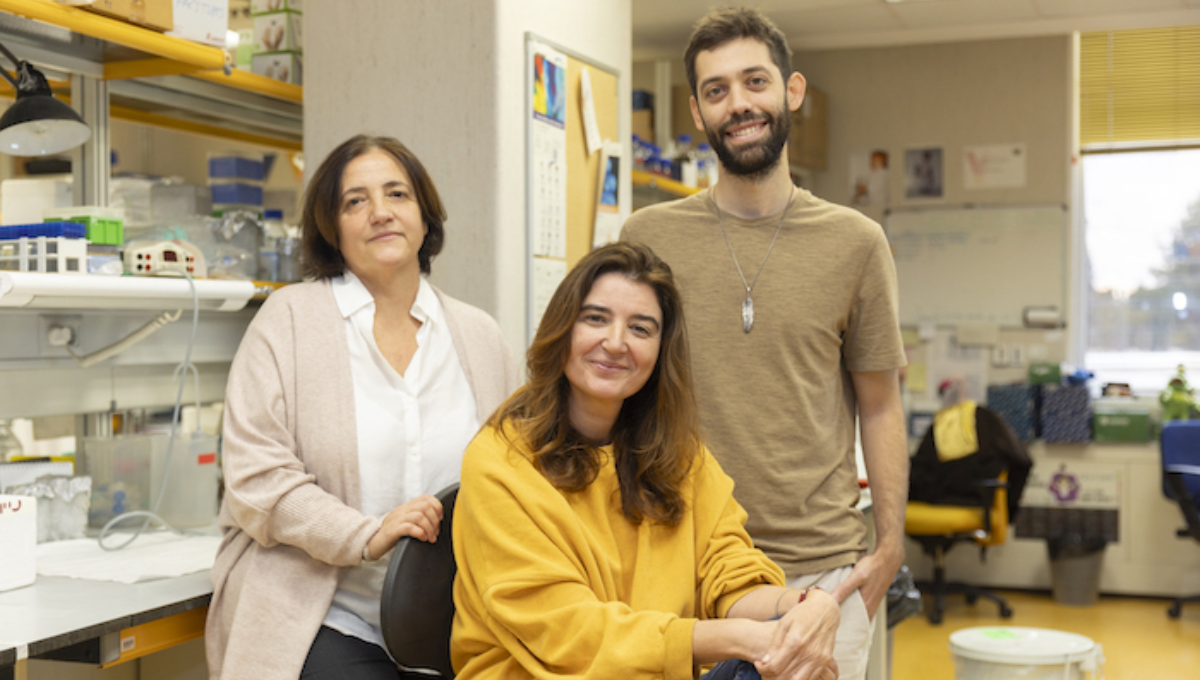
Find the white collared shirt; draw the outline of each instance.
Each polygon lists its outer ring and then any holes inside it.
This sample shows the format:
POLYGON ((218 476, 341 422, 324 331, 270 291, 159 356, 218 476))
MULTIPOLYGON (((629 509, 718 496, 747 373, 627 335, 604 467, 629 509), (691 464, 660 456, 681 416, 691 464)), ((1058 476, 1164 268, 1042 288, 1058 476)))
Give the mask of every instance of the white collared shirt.
MULTIPOLYGON (((410 314, 421 323, 416 336, 418 348, 401 376, 381 353, 374 339, 375 301, 360 279, 347 270, 344 275, 331 280, 334 297, 345 321, 355 402, 362 512, 381 518, 394 508, 424 493, 433 494, 459 480, 463 451, 480 427, 474 397, 453 345, 442 307, 431 286, 422 277, 410 314)), ((379 616, 379 598, 388 560, 383 558, 346 570, 324 622, 329 627, 382 646, 379 616)))

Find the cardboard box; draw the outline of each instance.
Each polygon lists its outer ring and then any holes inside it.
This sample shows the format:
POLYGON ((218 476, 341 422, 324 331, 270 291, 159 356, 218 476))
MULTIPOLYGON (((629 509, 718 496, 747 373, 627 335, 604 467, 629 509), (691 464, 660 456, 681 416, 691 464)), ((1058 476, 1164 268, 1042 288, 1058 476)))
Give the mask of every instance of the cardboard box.
POLYGON ((37 513, 37 498, 25 496, 0 495, 0 545, 5 546, 0 552, 0 592, 33 584, 36 579, 37 513))
POLYGON ((208 175, 209 179, 232 180, 248 180, 253 183, 262 182, 264 178, 264 160, 262 154, 257 154, 233 152, 221 152, 217 153, 210 153, 208 159, 208 175))
POLYGON ((256 54, 252 59, 252 72, 270 78, 302 86, 302 58, 299 53, 287 52, 279 53, 272 53, 256 54))
POLYGON ((1036 386, 1018 384, 1020 385, 988 385, 986 395, 986 406, 1004 419, 1022 441, 1033 441, 1037 427, 1036 423, 1038 390, 1036 386))
POLYGON ((229 8, 229 0, 174 0, 174 26, 169 35, 224 48, 228 30, 229 8))
POLYGON ((1091 440, 1092 432, 1090 395, 1086 386, 1065 386, 1061 387, 1047 386, 1042 390, 1040 419, 1042 439, 1049 443, 1084 443, 1091 440))
POLYGON ((1139 403, 1131 399, 1102 399, 1094 402, 1093 429, 1094 442, 1150 442, 1153 435, 1150 416, 1150 408, 1143 403, 1139 403))
POLYGON ((281 11, 258 15, 253 18, 254 30, 254 37, 253 41, 255 54, 278 52, 302 52, 303 40, 303 24, 302 15, 296 12, 286 11, 281 11))
POLYGON ((1042 385, 1060 385, 1062 381, 1061 368, 1059 364, 1047 363, 1031 363, 1028 370, 1029 381, 1031 384, 1042 385))
POLYGON ((250 5, 251 14, 254 15, 283 10, 289 10, 297 12, 303 12, 303 0, 251 0, 250 5))
POLYGON ((173 0, 94 0, 91 4, 81 7, 93 12, 159 31, 170 31, 174 26, 174 11, 173 0))
POLYGON ((42 221, 45 210, 69 207, 73 205, 72 179, 70 175, 60 175, 29 178, 8 179, 0 182, 0 224, 8 225, 33 223, 42 221))
POLYGON ((261 185, 233 182, 220 184, 212 184, 210 187, 212 195, 212 202, 215 207, 224 204, 233 204, 251 206, 261 206, 263 199, 263 189, 261 185))

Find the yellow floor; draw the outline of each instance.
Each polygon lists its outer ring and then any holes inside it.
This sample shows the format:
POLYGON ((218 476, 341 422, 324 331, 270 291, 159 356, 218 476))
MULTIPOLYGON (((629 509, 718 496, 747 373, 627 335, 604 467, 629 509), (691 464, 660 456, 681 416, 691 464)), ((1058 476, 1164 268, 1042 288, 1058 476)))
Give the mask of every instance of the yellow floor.
POLYGON ((1105 677, 1109 680, 1180 680, 1200 678, 1200 604, 1185 605, 1180 619, 1169 619, 1166 613, 1169 600, 1105 596, 1093 607, 1075 607, 1056 604, 1049 594, 1022 592, 1002 592, 1015 612, 1009 620, 999 619, 996 604, 982 600, 972 606, 966 605, 961 595, 949 597, 943 624, 932 626, 922 614, 908 618, 893 628, 892 680, 956 680, 948 639, 955 630, 978 626, 1008 625, 1054 629, 1081 634, 1101 644, 1106 658, 1105 677))

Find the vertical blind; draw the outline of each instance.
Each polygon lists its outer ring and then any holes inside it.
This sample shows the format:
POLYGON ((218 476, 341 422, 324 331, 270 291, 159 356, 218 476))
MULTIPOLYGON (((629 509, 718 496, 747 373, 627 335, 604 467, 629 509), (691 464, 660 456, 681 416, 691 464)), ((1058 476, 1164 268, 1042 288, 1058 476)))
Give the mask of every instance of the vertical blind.
POLYGON ((1200 26, 1085 33, 1080 37, 1080 141, 1084 151, 1100 151, 1136 147, 1175 147, 1200 145, 1200 26))

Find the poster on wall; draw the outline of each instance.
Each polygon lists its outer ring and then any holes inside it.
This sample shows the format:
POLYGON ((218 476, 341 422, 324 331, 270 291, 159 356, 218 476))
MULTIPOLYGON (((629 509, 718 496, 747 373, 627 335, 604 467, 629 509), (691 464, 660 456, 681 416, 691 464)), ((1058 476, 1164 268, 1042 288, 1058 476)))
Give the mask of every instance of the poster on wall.
POLYGON ((850 167, 851 205, 858 206, 887 205, 888 170, 889 160, 887 151, 878 149, 872 150, 856 150, 850 154, 850 167))
POLYGON ((944 197, 943 180, 943 151, 941 147, 908 148, 905 153, 905 172, 906 198, 940 198, 944 197))
POLYGON ((618 189, 622 161, 620 144, 606 139, 602 145, 603 151, 600 164, 600 175, 597 193, 597 205, 594 226, 592 247, 595 248, 618 241, 623 222, 618 189))
POLYGON ((566 141, 566 81, 567 59, 566 55, 543 44, 530 41, 528 45, 528 65, 531 87, 529 119, 529 188, 530 208, 533 222, 531 247, 534 257, 566 258, 566 222, 567 174, 566 141))
POLYGON ((1001 145, 971 146, 963 149, 964 189, 1022 188, 1026 186, 1026 150, 1024 144, 1005 144, 1001 145))
POLYGON ((1073 537, 1087 541, 1099 541, 1116 542, 1120 540, 1120 512, 1122 503, 1123 471, 1121 466, 1104 463, 1072 462, 1055 466, 1038 464, 1030 471, 1021 501, 1022 510, 1015 523, 1015 535, 1024 538, 1052 538, 1073 537))

